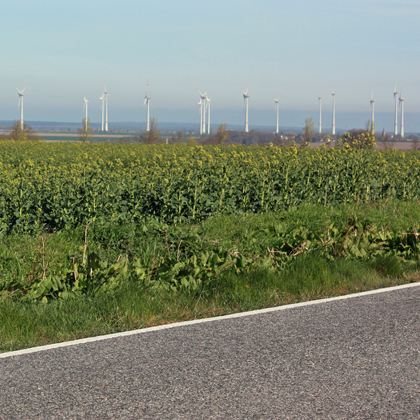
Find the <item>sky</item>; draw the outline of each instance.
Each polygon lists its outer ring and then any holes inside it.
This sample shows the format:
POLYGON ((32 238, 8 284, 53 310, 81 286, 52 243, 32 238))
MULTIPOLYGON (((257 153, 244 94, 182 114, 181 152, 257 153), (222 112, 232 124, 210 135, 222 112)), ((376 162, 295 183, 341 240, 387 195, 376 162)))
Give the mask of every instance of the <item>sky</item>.
POLYGON ((390 116, 383 122, 390 131, 393 125, 393 93, 395 84, 405 99, 405 111, 411 115, 406 125, 406 131, 420 131, 420 31, 418 27, 420 16, 420 0, 211 0, 156 0, 152 1, 134 0, 15 0, 1 5, 1 37, 0 120, 19 119, 17 86, 20 90, 26 86, 24 101, 24 119, 30 121, 51 121, 77 122, 83 119, 83 95, 89 100, 89 118, 95 122, 101 122, 100 98, 105 83, 109 93, 109 120, 121 122, 146 121, 143 105, 146 85, 149 81, 151 116, 165 122, 199 122, 198 90, 207 91, 212 103, 212 122, 238 124, 243 118, 243 98, 241 90, 249 88, 250 129, 255 124, 275 123, 274 98, 280 98, 280 126, 289 126, 304 114, 318 122, 318 95, 322 95, 323 121, 329 126, 332 106, 331 91, 336 91, 337 128, 350 124, 350 114, 359 115, 361 126, 370 116, 370 98, 373 90, 376 112, 390 116))

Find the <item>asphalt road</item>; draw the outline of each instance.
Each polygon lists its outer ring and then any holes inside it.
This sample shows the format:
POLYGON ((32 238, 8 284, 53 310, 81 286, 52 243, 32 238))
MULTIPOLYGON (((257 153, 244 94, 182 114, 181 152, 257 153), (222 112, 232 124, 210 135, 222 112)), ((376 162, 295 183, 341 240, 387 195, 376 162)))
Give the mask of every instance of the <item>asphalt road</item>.
POLYGON ((411 287, 373 294, 233 318, 227 318, 146 332, 19 355, 0 355, 0 419, 345 419, 420 419, 420 286, 411 287))

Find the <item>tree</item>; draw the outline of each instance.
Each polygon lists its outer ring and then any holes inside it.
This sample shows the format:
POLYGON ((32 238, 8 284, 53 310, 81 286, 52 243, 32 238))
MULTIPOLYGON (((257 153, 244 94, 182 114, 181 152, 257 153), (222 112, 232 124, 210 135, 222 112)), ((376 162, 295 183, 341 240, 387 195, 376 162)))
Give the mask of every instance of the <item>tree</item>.
POLYGON ((82 127, 78 128, 78 136, 80 141, 83 142, 89 141, 93 136, 93 129, 90 124, 90 119, 88 118, 89 119, 84 118, 82 121, 82 127))
POLYGON ((149 144, 154 144, 158 142, 160 138, 160 134, 156 118, 151 118, 150 121, 149 131, 147 131, 143 133, 138 137, 137 136, 138 140, 142 143, 149 144))
POLYGON ((305 122, 303 129, 303 138, 304 142, 308 142, 312 140, 314 138, 315 134, 314 129, 314 125, 313 118, 307 118, 306 117, 305 122))
POLYGON ((21 124, 19 121, 15 121, 12 125, 10 129, 10 132, 6 138, 7 138, 14 141, 35 141, 40 140, 40 138, 31 127, 26 124, 23 125, 23 128, 21 128, 21 124))
POLYGON ((213 143, 216 144, 221 145, 225 144, 228 140, 229 138, 229 134, 227 130, 228 125, 225 123, 219 126, 216 132, 212 137, 213 143))

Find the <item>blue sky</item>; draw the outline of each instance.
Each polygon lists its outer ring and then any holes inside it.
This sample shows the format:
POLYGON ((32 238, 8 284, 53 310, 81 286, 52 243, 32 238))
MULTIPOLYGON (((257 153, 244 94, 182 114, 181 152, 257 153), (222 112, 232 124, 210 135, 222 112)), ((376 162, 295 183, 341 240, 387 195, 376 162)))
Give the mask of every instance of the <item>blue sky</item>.
POLYGON ((392 112, 394 83, 404 95, 406 112, 420 114, 420 33, 418 26, 420 15, 420 0, 302 0, 288 1, 214 0, 210 1, 166 0, 145 1, 141 0, 99 1, 16 0, 1 6, 2 36, 2 66, 0 82, 0 120, 18 119, 16 84, 20 89, 26 86, 24 102, 25 120, 78 121, 83 118, 83 95, 88 96, 91 121, 100 121, 99 99, 105 82, 109 92, 109 121, 145 121, 143 104, 146 82, 150 82, 151 115, 171 115, 177 122, 198 118, 198 88, 209 91, 215 118, 221 119, 225 110, 240 116, 243 106, 241 90, 249 86, 250 119, 253 111, 273 113, 275 97, 280 97, 280 110, 305 111, 317 121, 318 93, 323 96, 324 121, 329 121, 332 88, 336 91, 337 112, 366 112, 366 121, 369 117, 369 100, 373 87, 377 112, 392 112))

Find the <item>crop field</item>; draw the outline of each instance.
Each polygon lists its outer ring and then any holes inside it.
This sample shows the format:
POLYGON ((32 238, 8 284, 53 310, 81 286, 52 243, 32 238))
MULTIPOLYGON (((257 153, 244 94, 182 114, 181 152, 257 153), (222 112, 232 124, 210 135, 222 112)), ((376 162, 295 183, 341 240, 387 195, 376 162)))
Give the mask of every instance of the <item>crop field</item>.
POLYGON ((0 142, 0 351, 194 318, 210 316, 359 291, 419 280, 420 182, 420 152, 412 151, 276 147, 152 145, 113 143, 91 144, 74 143, 14 142, 0 142))
POLYGON ((276 211, 303 204, 332 205, 386 199, 411 200, 420 198, 420 154, 413 152, 342 149, 318 149, 242 147, 202 147, 126 144, 74 144, 18 143, 0 142, 0 233, 29 232, 39 229, 54 231, 96 221, 111 223, 137 222, 149 217, 168 223, 193 222, 218 214, 240 214, 276 211))

